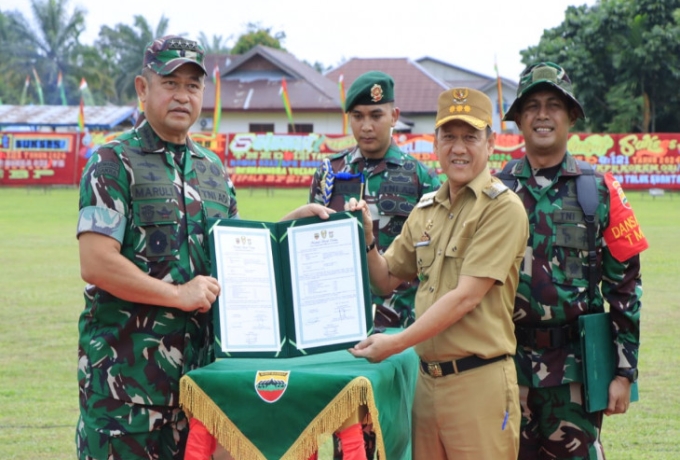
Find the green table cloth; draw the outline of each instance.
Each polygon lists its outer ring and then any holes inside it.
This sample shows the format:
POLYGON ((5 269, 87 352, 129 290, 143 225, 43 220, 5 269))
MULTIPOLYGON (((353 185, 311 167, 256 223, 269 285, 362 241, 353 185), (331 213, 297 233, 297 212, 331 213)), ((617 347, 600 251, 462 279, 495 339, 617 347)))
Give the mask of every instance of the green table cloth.
POLYGON ((238 460, 282 459, 305 460, 362 405, 366 406, 373 422, 378 452, 381 460, 411 460, 411 407, 418 370, 418 357, 411 348, 378 364, 371 364, 363 359, 355 359, 347 350, 292 358, 228 358, 190 372, 181 379, 180 404, 187 414, 200 420, 225 448, 238 460))

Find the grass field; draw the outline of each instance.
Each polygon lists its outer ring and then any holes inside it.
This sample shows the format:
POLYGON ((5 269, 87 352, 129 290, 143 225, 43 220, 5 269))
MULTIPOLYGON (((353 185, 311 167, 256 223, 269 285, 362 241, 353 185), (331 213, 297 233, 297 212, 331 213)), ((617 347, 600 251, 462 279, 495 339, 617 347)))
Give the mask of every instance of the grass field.
MULTIPOLYGON (((75 231, 78 209, 76 189, 0 189, 0 277, 2 284, 0 297, 0 459, 74 459, 74 427, 77 417, 76 352, 77 336, 77 320, 83 304, 75 231)), ((643 192, 628 194, 651 246, 643 255, 644 304, 642 316, 642 344, 640 362, 640 402, 632 405, 628 415, 606 418, 602 437, 609 460, 668 460, 680 458, 680 358, 677 329, 680 325, 680 284, 677 279, 680 268, 680 196, 667 195, 653 199, 643 192)), ((247 190, 238 190, 240 215, 245 219, 276 220, 306 200, 306 190, 247 190)))

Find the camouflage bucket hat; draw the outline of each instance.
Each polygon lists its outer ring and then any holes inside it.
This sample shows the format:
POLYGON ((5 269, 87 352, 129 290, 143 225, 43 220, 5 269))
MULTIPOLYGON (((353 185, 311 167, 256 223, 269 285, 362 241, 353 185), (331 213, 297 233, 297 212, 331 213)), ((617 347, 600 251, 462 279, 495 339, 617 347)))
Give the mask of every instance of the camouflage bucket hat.
POLYGON ((202 46, 194 41, 183 38, 179 36, 169 35, 157 39, 147 44, 145 51, 143 65, 144 68, 149 68, 160 75, 167 75, 173 72, 182 65, 189 63, 196 64, 207 74, 204 64, 204 56, 205 52, 202 46))
POLYGON ((503 118, 504 121, 514 121, 514 118, 521 104, 523 98, 541 86, 548 86, 557 89, 568 98, 574 102, 579 111, 579 118, 586 118, 583 108, 573 93, 572 84, 565 70, 557 64, 550 62, 543 62, 527 67, 520 76, 520 80, 515 100, 503 118))

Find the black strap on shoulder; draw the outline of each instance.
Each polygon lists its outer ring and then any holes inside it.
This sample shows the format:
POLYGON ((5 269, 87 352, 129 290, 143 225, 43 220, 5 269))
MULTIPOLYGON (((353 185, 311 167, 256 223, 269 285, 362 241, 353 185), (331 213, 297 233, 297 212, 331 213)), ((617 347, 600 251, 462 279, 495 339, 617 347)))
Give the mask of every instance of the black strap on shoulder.
POLYGON ((497 173, 496 177, 502 181, 505 186, 514 191, 515 190, 516 182, 517 181, 516 177, 511 174, 513 168, 519 161, 517 158, 512 160, 508 161, 501 172, 497 173))
MULTIPOLYGON (((584 161, 576 160, 582 174, 576 177, 577 200, 584 213, 584 218, 586 225, 587 234, 588 256, 587 276, 588 280, 588 294, 589 310, 593 311, 593 302, 598 284, 599 274, 597 264, 597 255, 595 243, 596 239, 595 220, 596 211, 599 204, 599 195, 597 191, 597 184, 595 178, 595 170, 590 163, 584 161)), ((517 179, 511 173, 514 167, 520 160, 514 158, 506 164, 501 172, 496 175, 508 188, 515 191, 517 179)))
POLYGON ((591 164, 577 159, 577 163, 582 173, 576 179, 577 200, 583 211, 586 225, 587 234, 588 256, 588 294, 589 310, 594 312, 593 305, 593 301, 595 298, 595 293, 598 283, 597 253, 595 243, 595 216, 597 208, 599 204, 599 196, 597 192, 597 186, 595 178, 595 171, 591 164))

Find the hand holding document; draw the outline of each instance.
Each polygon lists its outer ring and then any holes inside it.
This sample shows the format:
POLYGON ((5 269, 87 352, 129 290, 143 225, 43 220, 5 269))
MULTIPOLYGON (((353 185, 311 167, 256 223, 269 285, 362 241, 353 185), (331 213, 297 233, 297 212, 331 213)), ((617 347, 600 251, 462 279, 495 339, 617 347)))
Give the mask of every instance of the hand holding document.
POLYGON ((346 348, 365 338, 372 326, 372 317, 363 231, 354 213, 335 213, 327 220, 312 217, 285 222, 271 223, 237 220, 216 221, 210 231, 211 250, 213 258, 213 275, 219 280, 222 292, 214 307, 217 347, 217 356, 269 356, 280 357, 323 352, 346 348))

